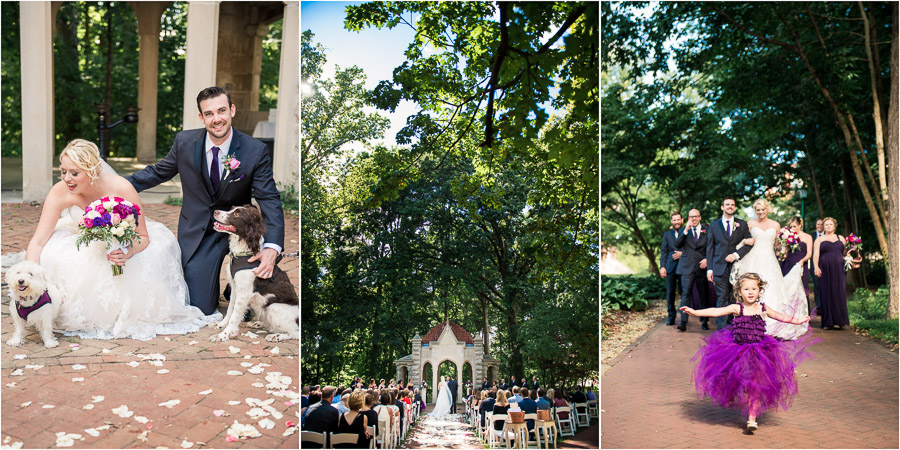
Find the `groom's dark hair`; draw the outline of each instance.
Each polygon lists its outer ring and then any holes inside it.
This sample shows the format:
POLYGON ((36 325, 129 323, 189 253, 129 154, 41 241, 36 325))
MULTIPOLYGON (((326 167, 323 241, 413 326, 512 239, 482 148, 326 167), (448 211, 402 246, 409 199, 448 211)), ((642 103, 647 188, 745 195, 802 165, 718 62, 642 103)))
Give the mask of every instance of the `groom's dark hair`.
POLYGON ((725 205, 724 204, 725 201, 730 199, 731 200, 736 204, 737 203, 734 197, 732 196, 725 196, 722 200, 721 205, 725 205))
POLYGON ((231 97, 229 93, 223 88, 217 86, 213 86, 201 90, 197 97, 197 104, 199 112, 202 114, 203 112, 200 106, 201 101, 208 99, 217 97, 224 94, 227 98, 229 108, 233 105, 231 97))

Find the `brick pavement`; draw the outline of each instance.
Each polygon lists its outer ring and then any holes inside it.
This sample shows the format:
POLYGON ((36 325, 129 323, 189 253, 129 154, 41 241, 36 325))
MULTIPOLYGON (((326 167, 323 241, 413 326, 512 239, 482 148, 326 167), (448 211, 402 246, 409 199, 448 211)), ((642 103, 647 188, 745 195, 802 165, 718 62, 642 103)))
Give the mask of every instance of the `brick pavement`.
POLYGON ((602 448, 898 448, 898 355, 882 344, 869 338, 855 335, 851 330, 830 331, 820 330, 820 318, 813 318, 814 333, 825 341, 811 347, 818 359, 804 362, 798 369, 799 393, 788 412, 765 412, 758 418, 759 430, 752 434, 745 434, 746 419, 738 411, 717 407, 708 399, 698 400, 691 379, 693 365, 689 360, 699 348, 699 338, 715 331, 701 331, 698 321, 692 319, 685 334, 661 322, 611 362, 611 368, 603 374, 601 399, 602 417, 601 444, 602 448))
MULTIPOLYGON (((192 448, 299 448, 299 432, 284 437, 287 421, 298 423, 298 407, 265 377, 275 371, 291 378, 286 389, 299 394, 299 341, 272 343, 265 341, 265 332, 242 326, 241 333, 252 331, 259 337, 240 336, 226 343, 209 343, 214 328, 206 328, 189 335, 159 336, 151 341, 121 340, 89 340, 61 336, 59 348, 47 349, 42 346, 38 335, 32 329, 23 347, 5 346, 13 327, 9 316, 7 290, 3 287, 1 371, 2 438, 6 446, 21 441, 25 448, 56 448, 57 432, 81 434, 83 440, 75 439, 73 448, 182 448, 182 441, 193 442, 192 448), (249 417, 247 398, 272 401, 266 418, 276 423, 272 429, 264 429, 258 423, 263 419, 249 417), (263 436, 232 442, 226 442, 226 431, 235 421, 255 427, 263 436), (161 366, 154 366, 140 355, 165 355, 161 366), (111 411, 124 404, 134 415, 124 419, 111 411), (268 364, 260 374, 250 374, 248 365, 268 364), (107 426, 95 438, 84 430, 107 426), (158 404, 176 399, 181 401, 170 409, 158 404), (137 416, 146 417, 148 424, 136 421, 137 416), (95 396, 105 396, 102 401, 91 403, 95 396), (242 375, 229 375, 228 371, 239 371, 242 375), (22 370, 22 375, 12 376, 15 370, 22 370), (15 355, 25 355, 25 359, 14 359, 15 355)), ((23 204, 3 204, 0 210, 2 253, 21 251, 26 247, 40 216, 40 207, 23 204)), ((147 204, 144 209, 149 218, 162 222, 175 232, 180 208, 167 205, 147 204)), ((299 245, 299 222, 296 216, 286 216, 285 252, 297 252, 299 245)), ((289 257, 280 263, 295 285, 299 286, 298 259, 289 257)), ((228 305, 222 301, 220 308, 223 312, 228 305)))

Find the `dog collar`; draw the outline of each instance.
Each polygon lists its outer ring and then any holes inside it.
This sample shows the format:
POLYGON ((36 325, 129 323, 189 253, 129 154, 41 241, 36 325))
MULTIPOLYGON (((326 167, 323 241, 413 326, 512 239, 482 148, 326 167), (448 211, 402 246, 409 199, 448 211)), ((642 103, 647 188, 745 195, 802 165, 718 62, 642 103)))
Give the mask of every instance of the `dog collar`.
POLYGON ((23 320, 27 320, 28 315, 37 310, 43 306, 51 303, 51 299, 49 295, 48 291, 45 291, 36 303, 30 307, 26 307, 24 308, 16 302, 16 310, 19 315, 23 320))
POLYGON ((237 272, 243 270, 255 269, 257 267, 262 263, 259 260, 252 263, 249 262, 251 255, 241 256, 232 254, 233 257, 231 263, 231 274, 233 278, 237 272))
POLYGON ((253 255, 253 253, 234 253, 232 252, 231 254, 233 258, 245 258, 253 255))

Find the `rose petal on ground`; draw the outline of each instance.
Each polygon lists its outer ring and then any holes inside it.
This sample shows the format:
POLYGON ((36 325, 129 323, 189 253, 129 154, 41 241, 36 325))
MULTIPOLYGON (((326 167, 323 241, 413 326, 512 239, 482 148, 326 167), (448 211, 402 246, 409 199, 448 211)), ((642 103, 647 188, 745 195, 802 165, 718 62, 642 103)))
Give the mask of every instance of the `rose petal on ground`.
POLYGON ((180 444, 182 448, 190 448, 195 444, 192 442, 188 442, 190 441, 183 440, 181 444, 180 444))
POLYGON ((239 371, 232 370, 227 372, 227 375, 238 376, 243 375, 243 373, 239 371))
POLYGON ((240 353, 241 349, 236 347, 230 346, 229 347, 229 351, 233 354, 235 354, 240 353))
POLYGON ((75 370, 81 370, 86 368, 86 366, 79 364, 75 364, 71 367, 75 370))
POLYGON ((56 407, 54 405, 46 404, 41 407, 44 409, 51 409, 56 407))
POLYGON ((16 382, 6 383, 6 387, 13 388, 15 387, 17 383, 16 382))
POLYGON ((251 386, 259 388, 262 388, 266 386, 263 383, 259 382, 253 382, 251 386))
POLYGON ((146 430, 137 436, 138 441, 139 440, 141 440, 141 441, 146 443, 148 440, 148 438, 149 430, 146 430))
POLYGON ((94 409, 95 405, 92 403, 88 404, 87 404, 82 407, 85 410, 90 410, 94 409))
POLYGON ((14 359, 17 360, 25 359, 28 356, 24 354, 16 354, 18 355, 14 355, 14 359))
POLYGON ((165 374, 171 372, 167 369, 162 369, 157 371, 158 374, 165 374))
POLYGON ((131 417, 134 413, 133 411, 129 411, 126 405, 121 405, 120 407, 112 409, 112 412, 122 418, 126 418, 131 417))
POLYGON ((247 437, 252 438, 261 436, 261 434, 256 428, 251 425, 244 424, 240 424, 236 419, 232 426, 227 429, 226 433, 228 436, 232 436, 238 439, 247 437))
POLYGON ((263 419, 257 423, 262 429, 273 429, 276 423, 268 419, 263 419))
POLYGON ((291 435, 295 433, 297 429, 297 427, 291 427, 287 429, 286 429, 282 436, 286 437, 291 435))
POLYGON ((236 440, 238 439, 233 436, 229 435, 227 436, 226 437, 226 441, 229 442, 233 442, 238 441, 236 440))
POLYGON ((96 430, 101 431, 102 431, 110 429, 111 426, 108 424, 101 426, 95 428, 96 430))
POLYGON ((99 436, 100 432, 93 428, 89 428, 84 430, 86 434, 91 435, 89 436, 95 437, 99 436))
POLYGON ((252 367, 253 365, 253 363, 249 362, 242 362, 241 365, 243 367, 252 367))
POLYGON ((142 424, 145 424, 149 422, 149 420, 147 417, 141 416, 136 416, 135 415, 134 420, 142 424))
POLYGON ((189 342, 188 345, 194 345, 198 343, 198 341, 193 340, 189 342))
POLYGON ((246 414, 252 419, 257 419, 270 415, 270 414, 263 409, 261 408, 256 407, 249 409, 246 414))
POLYGON ((153 424, 152 423, 148 423, 146 427, 148 430, 152 430, 153 426, 153 424))
POLYGON ((102 401, 106 399, 105 398, 104 396, 93 396, 92 399, 92 403, 97 403, 102 401))
POLYGON ((252 341, 251 343, 254 345, 257 345, 261 342, 259 341, 252 341))
POLYGON ((158 404, 158 406, 164 406, 170 409, 181 402, 181 401, 177 399, 174 399, 158 404))
POLYGON ((21 404, 20 407, 24 408, 27 407, 33 403, 32 401, 28 401, 21 404))
POLYGON ((213 413, 215 416, 220 417, 224 414, 224 410, 214 410, 213 413))
POLYGON ((270 353, 275 354, 280 354, 280 350, 278 346, 276 346, 270 350, 270 353))
POLYGON ((82 377, 73 377, 72 380, 74 382, 83 382, 84 380, 84 378, 82 377))
POLYGON ((213 391, 213 389, 207 389, 209 390, 202 391, 197 394, 201 395, 208 395, 212 393, 213 391))
POLYGON ((80 344, 76 343, 72 343, 68 346, 71 348, 76 348, 80 346, 80 344))
POLYGON ((59 447, 70 447, 74 444, 74 440, 83 438, 82 435, 78 434, 62 432, 57 432, 56 435, 57 435, 56 446, 59 447))
POLYGON ((100 351, 104 354, 107 354, 112 352, 109 349, 105 348, 104 348, 100 351))
POLYGON ((140 363, 136 361, 132 361, 126 364, 132 367, 137 367, 140 363))
POLYGON ((287 428, 288 428, 296 426, 297 425, 293 422, 289 420, 288 422, 287 420, 285 424, 287 428))
POLYGON ((149 364, 153 366, 160 367, 164 366, 162 361, 155 360, 151 360, 153 361, 149 361, 149 364))
POLYGON ((285 405, 289 407, 295 405, 295 403, 291 401, 287 401, 283 403, 285 404, 285 405))
POLYGON ((254 339, 258 337, 258 335, 250 331, 248 331, 244 333, 241 335, 249 338, 254 339))
POLYGON ((168 342, 171 342, 171 338, 167 337, 164 337, 164 340, 168 342))
POLYGON ((249 373, 254 374, 258 374, 262 373, 265 369, 259 365, 256 365, 247 370, 248 372, 249 373))
POLYGON ((36 371, 44 367, 44 365, 30 365, 30 364, 25 366, 26 369, 32 369, 36 371))
POLYGON ((228 404, 232 406, 242 404, 240 403, 242 402, 234 400, 236 401, 229 401, 228 404))
POLYGON ((267 405, 262 407, 265 410, 272 414, 272 415, 276 420, 280 420, 283 416, 283 414, 271 406, 267 405))
POLYGON ((252 355, 246 355, 242 358, 247 359, 251 359, 252 357, 252 355))

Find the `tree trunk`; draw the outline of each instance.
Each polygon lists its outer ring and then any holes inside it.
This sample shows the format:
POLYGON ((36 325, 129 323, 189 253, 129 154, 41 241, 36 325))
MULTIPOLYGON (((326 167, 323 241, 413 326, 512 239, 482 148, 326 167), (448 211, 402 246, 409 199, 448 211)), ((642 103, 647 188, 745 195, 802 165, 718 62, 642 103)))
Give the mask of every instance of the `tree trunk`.
POLYGON ((106 103, 108 114, 107 118, 111 118, 111 109, 112 78, 113 58, 113 47, 114 47, 112 30, 113 24, 113 8, 108 1, 106 5, 107 8, 105 18, 107 23, 106 34, 107 57, 106 66, 105 105, 106 103))
MULTIPOLYGON (((873 22, 870 27, 868 15, 862 2, 858 2, 858 4, 864 24, 864 33, 865 45, 870 76, 871 93, 873 100, 873 120, 875 127, 875 135, 878 163, 878 185, 880 189, 880 199, 884 200, 887 196, 887 184, 885 172, 885 160, 882 121, 883 119, 880 99, 879 99, 876 74, 880 67, 876 67, 873 59, 872 42, 870 30, 876 25, 873 22)), ((882 202, 882 210, 884 209, 882 202)))
POLYGON ((490 355, 490 341, 489 316, 489 303, 486 296, 490 294, 484 294, 480 296, 482 311, 482 328, 484 353, 485 357, 490 355))
POLYGON ((900 163, 900 152, 898 142, 897 124, 900 120, 898 116, 898 89, 900 65, 898 61, 898 3, 893 3, 891 8, 892 16, 890 78, 890 98, 888 110, 888 132, 887 146, 888 158, 891 163, 891 175, 888 179, 889 189, 889 216, 895 224, 889 230, 890 237, 887 264, 890 297, 888 317, 897 320, 900 307, 900 267, 900 229, 897 225, 897 220, 900 216, 900 179, 897 168, 900 163))

